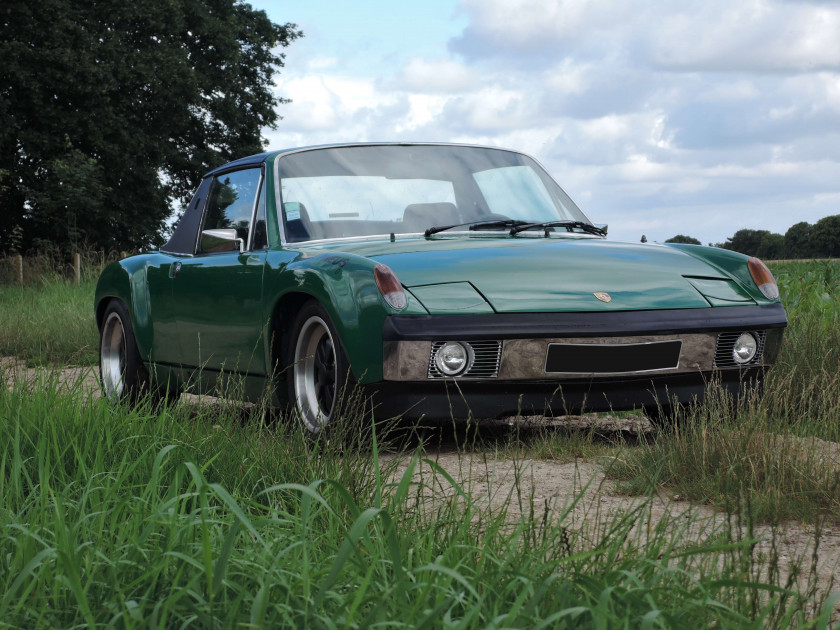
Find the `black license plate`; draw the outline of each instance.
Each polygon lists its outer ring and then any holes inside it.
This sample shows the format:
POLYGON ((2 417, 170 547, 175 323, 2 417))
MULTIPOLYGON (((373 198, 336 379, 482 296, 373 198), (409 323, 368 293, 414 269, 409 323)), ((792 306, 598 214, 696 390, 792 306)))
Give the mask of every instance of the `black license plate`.
POLYGON ((622 344, 575 344, 557 343, 548 345, 545 373, 584 373, 588 374, 609 373, 626 373, 674 369, 678 367, 682 343, 681 339, 661 342, 622 344))

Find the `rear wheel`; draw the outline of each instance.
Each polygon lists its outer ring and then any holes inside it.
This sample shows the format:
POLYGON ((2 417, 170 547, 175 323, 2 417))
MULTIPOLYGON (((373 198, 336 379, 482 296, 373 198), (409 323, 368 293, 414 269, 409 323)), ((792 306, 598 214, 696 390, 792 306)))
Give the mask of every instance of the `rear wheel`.
POLYGON ((291 352, 291 374, 288 380, 289 398, 306 429, 313 433, 317 433, 326 427, 334 416, 341 396, 350 380, 349 364, 341 346, 336 330, 322 305, 314 300, 303 305, 296 318, 289 347, 291 352))

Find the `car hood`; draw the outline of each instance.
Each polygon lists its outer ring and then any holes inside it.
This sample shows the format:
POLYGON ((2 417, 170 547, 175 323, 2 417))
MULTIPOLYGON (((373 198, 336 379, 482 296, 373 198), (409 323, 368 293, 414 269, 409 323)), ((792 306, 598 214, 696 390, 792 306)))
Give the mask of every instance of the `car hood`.
POLYGON ((674 248, 656 244, 623 243, 590 238, 478 237, 463 237, 331 244, 329 248, 367 257, 392 268, 404 286, 408 287, 431 312, 481 311, 480 304, 488 305, 496 312, 590 311, 701 308, 717 305, 755 303, 738 284, 717 268, 674 248), (608 294, 609 302, 599 300, 595 293, 608 294))

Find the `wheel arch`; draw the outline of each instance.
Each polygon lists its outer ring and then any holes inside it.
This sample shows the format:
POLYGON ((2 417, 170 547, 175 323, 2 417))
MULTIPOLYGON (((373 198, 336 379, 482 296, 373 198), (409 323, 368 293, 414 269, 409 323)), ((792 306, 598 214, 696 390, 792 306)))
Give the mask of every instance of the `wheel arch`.
POLYGON ((362 257, 350 255, 328 255, 324 254, 289 264, 282 275, 286 280, 282 288, 278 286, 271 289, 276 297, 270 306, 268 319, 271 354, 268 364, 273 366, 278 357, 288 357, 291 331, 296 315, 305 302, 311 299, 317 300, 327 312, 336 331, 354 377, 360 382, 374 382, 382 379, 382 333, 385 320, 390 312, 376 286, 373 272, 376 262, 362 257))
POLYGON ((102 329, 103 317, 109 303, 113 300, 118 300, 124 304, 131 320, 139 353, 144 361, 148 360, 150 349, 152 345, 153 334, 147 296, 143 299, 137 299, 138 287, 142 289, 146 288, 146 265, 135 259, 125 259, 110 264, 103 271, 97 284, 94 303, 94 312, 98 331, 102 329))
POLYGON ((270 341, 268 363, 270 372, 275 370, 282 374, 286 367, 284 363, 288 353, 292 326, 298 313, 304 304, 310 300, 317 299, 310 293, 295 291, 291 291, 280 296, 273 305, 269 319, 268 333, 270 341))

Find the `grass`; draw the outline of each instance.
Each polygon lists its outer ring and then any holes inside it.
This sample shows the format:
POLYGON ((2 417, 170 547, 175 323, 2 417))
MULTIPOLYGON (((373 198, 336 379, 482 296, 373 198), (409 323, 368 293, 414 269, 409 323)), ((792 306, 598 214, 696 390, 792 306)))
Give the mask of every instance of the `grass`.
POLYGON ((96 278, 84 277, 80 287, 58 276, 45 276, 33 284, 21 287, 13 286, 0 286, 0 356, 16 356, 31 365, 76 365, 87 366, 96 364, 98 360, 98 333, 93 314, 93 307, 96 278))
POLYGON ((626 492, 647 492, 653 487, 665 487, 693 501, 710 503, 726 509, 735 509, 748 500, 757 519, 774 522, 792 519, 813 522, 826 518, 840 523, 840 339, 840 261, 817 261, 808 263, 788 263, 773 265, 790 322, 777 365, 769 372, 762 395, 749 397, 735 405, 712 387, 704 405, 689 408, 677 420, 676 429, 659 436, 656 441, 626 453, 610 471, 626 492))
POLYGON ((348 628, 389 627, 529 628, 628 627, 827 627, 833 601, 814 598, 814 576, 799 581, 770 572, 741 527, 707 528, 704 536, 691 534, 693 518, 653 518, 649 500, 620 513, 576 523, 577 496, 553 508, 532 505, 521 513, 513 508, 522 504, 518 482, 499 508, 482 501, 471 481, 459 482, 420 450, 399 459, 378 457, 382 437, 368 431, 360 442, 357 417, 339 422, 328 440, 310 440, 283 421, 267 429, 255 417, 246 428, 235 409, 180 405, 153 412, 148 408, 128 410, 95 399, 79 384, 63 387, 46 375, 40 382, 0 391, 0 496, 0 625, 7 627, 267 627, 348 628))
MULTIPOLYGON (((358 430, 368 424, 351 412, 327 439, 309 440, 285 422, 266 428, 260 407, 245 427, 241 410, 233 405, 124 409, 97 399, 80 383, 66 387, 44 371, 40 382, 0 389, 0 579, 0 627, 147 626, 356 628, 361 627, 827 627, 834 601, 817 591, 817 568, 808 554, 782 561, 773 526, 769 550, 758 547, 757 525, 795 519, 811 524, 811 547, 818 550, 824 524, 840 521, 840 472, 825 457, 840 439, 840 265, 836 261, 773 264, 790 322, 778 364, 768 375, 764 394, 733 403, 712 390, 707 405, 687 409, 674 429, 641 446, 605 443, 598 431, 521 433, 516 426, 496 432, 461 432, 456 448, 476 455, 482 470, 466 470, 462 481, 404 439, 402 457, 379 457, 391 438, 358 430), (625 491, 642 496, 621 512, 580 515, 585 489, 556 505, 540 504, 527 488, 523 462, 530 457, 565 462, 596 458, 611 459, 606 471, 625 491), (474 481, 497 456, 512 461, 517 478, 509 494, 490 503, 474 481), (712 519, 699 510, 660 516, 654 494, 663 489, 695 502, 717 505, 732 517, 712 519)), ((0 287, 0 355, 13 354, 32 364, 94 364, 97 338, 92 321, 93 279, 79 287, 49 276, 29 287, 0 287)))

